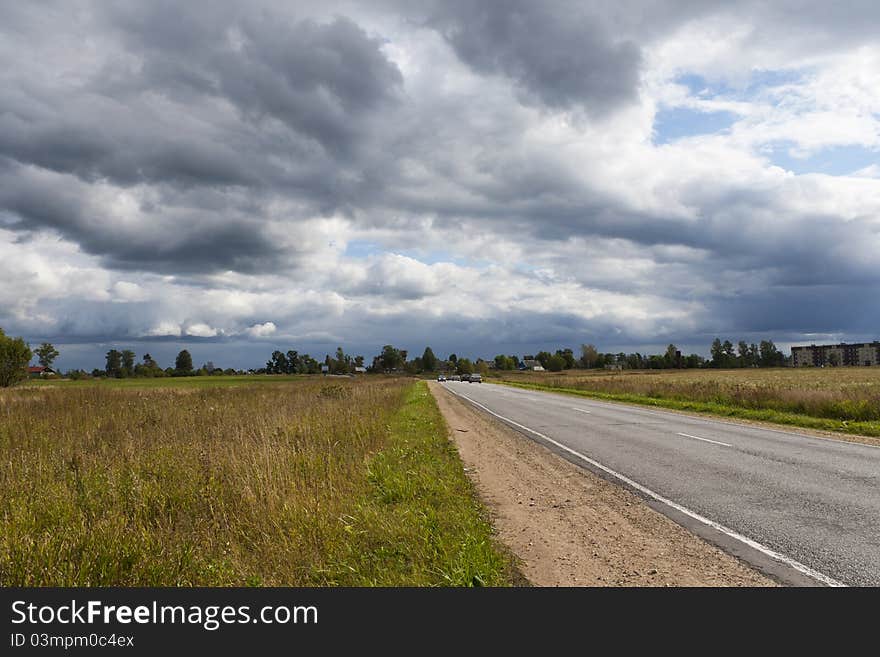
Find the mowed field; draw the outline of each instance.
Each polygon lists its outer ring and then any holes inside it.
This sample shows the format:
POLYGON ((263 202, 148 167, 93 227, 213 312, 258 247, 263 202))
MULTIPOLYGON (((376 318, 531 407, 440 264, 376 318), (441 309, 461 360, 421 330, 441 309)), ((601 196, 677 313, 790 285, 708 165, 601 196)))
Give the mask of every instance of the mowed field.
POLYGON ((167 586, 288 585, 505 585, 515 574, 511 558, 494 543, 489 525, 449 441, 443 420, 423 381, 377 377, 358 380, 306 377, 299 380, 232 381, 227 377, 194 379, 140 382, 57 383, 0 390, 0 586, 80 585, 167 586))
POLYGON ((496 380, 519 386, 562 391, 603 399, 635 403, 806 427, 813 429, 876 437, 880 436, 880 367, 839 368, 784 368, 774 369, 610 371, 570 370, 561 373, 539 372, 500 372, 496 380))

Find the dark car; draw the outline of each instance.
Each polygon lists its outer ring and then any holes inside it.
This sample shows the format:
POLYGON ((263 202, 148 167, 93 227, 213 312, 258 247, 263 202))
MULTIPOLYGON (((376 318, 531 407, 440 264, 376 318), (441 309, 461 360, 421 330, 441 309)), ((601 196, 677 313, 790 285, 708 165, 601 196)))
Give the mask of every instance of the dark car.
POLYGON ((462 374, 460 378, 461 381, 464 382, 469 382, 470 380, 471 375, 467 374, 462 374))

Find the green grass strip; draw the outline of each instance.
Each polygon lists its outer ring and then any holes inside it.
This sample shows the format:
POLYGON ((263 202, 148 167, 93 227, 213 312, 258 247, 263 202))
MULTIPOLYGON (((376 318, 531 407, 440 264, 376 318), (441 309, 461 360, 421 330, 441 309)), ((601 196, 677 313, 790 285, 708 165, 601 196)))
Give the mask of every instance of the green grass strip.
POLYGON ((751 409, 710 402, 688 401, 651 397, 629 393, 610 393, 532 383, 513 382, 495 379, 491 382, 514 387, 555 392, 601 400, 623 402, 639 405, 672 409, 726 417, 746 419, 807 428, 863 436, 880 437, 880 423, 873 422, 843 421, 784 412, 768 409, 751 409))
POLYGON ((425 382, 418 382, 407 388, 402 407, 391 419, 388 445, 367 462, 368 493, 343 521, 349 539, 338 557, 320 576, 322 584, 365 586, 508 586, 517 579, 513 559, 494 539, 491 525, 464 470, 455 447, 448 439, 447 426, 425 382))

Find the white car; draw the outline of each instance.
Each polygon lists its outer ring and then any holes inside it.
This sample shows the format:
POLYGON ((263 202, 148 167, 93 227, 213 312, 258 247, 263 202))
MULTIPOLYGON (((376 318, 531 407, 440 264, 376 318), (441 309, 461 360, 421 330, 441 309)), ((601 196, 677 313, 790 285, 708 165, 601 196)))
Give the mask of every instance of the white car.
POLYGON ((445 375, 440 375, 437 377, 437 381, 440 382, 444 382, 447 380, 445 375))

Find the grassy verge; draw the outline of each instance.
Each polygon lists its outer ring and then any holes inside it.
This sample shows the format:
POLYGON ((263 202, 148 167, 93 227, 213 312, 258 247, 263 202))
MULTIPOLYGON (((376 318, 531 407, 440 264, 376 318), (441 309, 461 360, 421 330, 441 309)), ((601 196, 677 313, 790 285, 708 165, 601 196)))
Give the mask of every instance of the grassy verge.
POLYGON ((508 585, 514 577, 512 560, 493 540, 491 527, 466 475, 454 446, 448 440, 445 422, 424 381, 407 388, 402 409, 392 418, 388 445, 370 460, 367 467, 368 490, 345 520, 345 529, 357 539, 345 544, 344 554, 321 577, 328 583, 348 585, 422 585, 493 586, 508 585))
POLYGON ((425 385, 398 379, 314 379, 223 387, 122 388, 102 385, 18 388, 0 392, 0 586, 18 586, 447 585, 502 584, 509 580, 509 560, 492 546, 490 528, 477 504, 425 385))
POLYGON ((537 383, 528 383, 508 381, 498 379, 493 382, 514 387, 555 392, 608 401, 613 401, 734 418, 766 422, 859 436, 880 437, 880 422, 846 421, 817 417, 768 409, 751 409, 715 402, 693 401, 655 397, 630 393, 603 392, 537 383))

